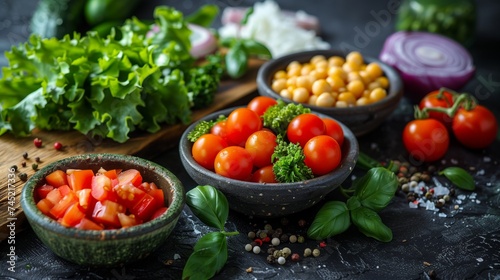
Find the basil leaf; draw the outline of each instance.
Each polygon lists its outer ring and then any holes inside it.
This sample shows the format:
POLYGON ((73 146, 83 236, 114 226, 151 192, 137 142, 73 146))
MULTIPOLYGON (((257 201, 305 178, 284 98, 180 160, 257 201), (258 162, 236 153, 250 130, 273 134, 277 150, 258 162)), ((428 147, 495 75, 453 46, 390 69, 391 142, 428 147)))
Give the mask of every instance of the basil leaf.
POLYGON ((312 223, 307 232, 308 237, 317 240, 321 240, 341 233, 348 229, 351 223, 350 222, 349 212, 345 203, 340 201, 331 201, 324 204, 318 212, 315 217, 312 223))
POLYGON ((192 280, 197 279, 210 279, 223 268, 227 260, 228 254, 227 243, 226 236, 221 232, 209 232, 199 239, 194 248, 194 252, 190 256, 183 270, 182 279, 188 279, 192 280))
POLYGON ((398 187, 398 181, 394 173, 382 167, 375 167, 368 170, 366 174, 358 180, 354 180, 353 184, 356 190, 354 195, 356 195, 363 206, 371 209, 377 212, 381 210, 387 206, 393 197, 398 187))
POLYGON ((267 58, 272 58, 272 55, 269 49, 263 44, 253 39, 242 39, 242 42, 246 49, 249 55, 254 55, 267 58))
POLYGON ((216 5, 212 5, 208 4, 203 6, 198 9, 198 10, 191 14, 186 17, 185 20, 186 22, 199 25, 205 27, 210 27, 217 16, 219 12, 219 7, 216 5))
POLYGON ((245 74, 247 70, 248 66, 248 54, 245 47, 241 41, 237 41, 234 45, 230 47, 225 57, 226 66, 226 70, 228 74, 231 78, 239 78, 245 74))
POLYGON ((350 212, 353 224, 365 235, 373 238, 382 242, 389 242, 392 240, 393 236, 391 229, 386 226, 382 221, 379 215, 374 211, 368 208, 364 207, 360 207, 355 209, 350 212))
POLYGON ((458 167, 447 167, 438 174, 443 175, 447 178, 455 185, 459 188, 462 189, 471 191, 475 189, 475 183, 473 177, 467 171, 462 168, 458 167))
POLYGON ((253 14, 254 10, 254 9, 255 8, 252 7, 248 8, 243 17, 241 21, 241 25, 245 25, 248 21, 249 17, 253 14))
POLYGON ((197 217, 204 223, 209 226, 224 230, 224 226, 228 216, 229 206, 227 199, 222 192, 209 185, 198 186, 186 193, 186 202, 197 217))
POLYGON ((356 208, 362 207, 361 203, 357 197, 355 196, 351 197, 347 200, 347 208, 352 211, 353 210, 358 209, 356 208))

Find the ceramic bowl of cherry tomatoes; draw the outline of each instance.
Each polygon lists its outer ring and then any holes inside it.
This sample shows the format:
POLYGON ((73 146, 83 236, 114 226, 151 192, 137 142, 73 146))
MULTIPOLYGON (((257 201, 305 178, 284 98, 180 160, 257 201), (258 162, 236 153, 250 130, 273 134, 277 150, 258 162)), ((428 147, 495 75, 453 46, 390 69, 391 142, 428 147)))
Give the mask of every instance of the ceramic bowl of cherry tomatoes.
POLYGON ((76 264, 95 266, 113 266, 131 262, 144 258, 163 244, 174 229, 185 204, 185 193, 183 185, 174 174, 160 165, 138 157, 114 154, 84 154, 63 159, 46 165, 29 178, 23 188, 21 196, 21 206, 30 225, 40 240, 58 256, 76 264))
POLYGON ((268 120, 287 119, 278 113, 274 115, 275 109, 286 107, 285 113, 295 114, 294 109, 289 108, 296 105, 274 100, 270 97, 258 96, 244 106, 228 108, 208 115, 190 125, 185 131, 180 141, 179 152, 183 166, 195 182, 201 185, 210 185, 220 190, 228 199, 230 209, 249 216, 280 217, 299 212, 313 206, 321 201, 347 178, 354 168, 359 152, 358 143, 355 136, 348 127, 329 116, 306 109, 310 113, 301 113, 282 123, 269 124, 268 120), (258 99, 273 103, 256 108, 252 106, 258 99))
POLYGON ((339 50, 310 50, 291 54, 264 63, 259 69, 257 76, 257 82, 259 94, 277 99, 280 98, 287 102, 299 103, 315 111, 332 117, 349 127, 356 136, 364 135, 376 129, 397 107, 400 100, 403 96, 403 83, 397 71, 392 67, 375 58, 369 57, 355 51, 347 53, 339 50))

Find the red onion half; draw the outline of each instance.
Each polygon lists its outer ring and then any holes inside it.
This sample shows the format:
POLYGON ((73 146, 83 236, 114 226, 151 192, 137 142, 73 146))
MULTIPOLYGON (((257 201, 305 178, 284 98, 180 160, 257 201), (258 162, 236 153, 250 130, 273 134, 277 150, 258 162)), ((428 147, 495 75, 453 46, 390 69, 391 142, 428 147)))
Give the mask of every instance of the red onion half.
POLYGON ((382 50, 379 56, 380 60, 392 66, 399 71, 405 86, 405 94, 412 102, 417 102, 428 93, 442 87, 446 87, 458 91, 474 76, 475 69, 471 55, 462 45, 444 36, 433 33, 421 32, 409 32, 401 31, 393 34, 386 39, 382 50))

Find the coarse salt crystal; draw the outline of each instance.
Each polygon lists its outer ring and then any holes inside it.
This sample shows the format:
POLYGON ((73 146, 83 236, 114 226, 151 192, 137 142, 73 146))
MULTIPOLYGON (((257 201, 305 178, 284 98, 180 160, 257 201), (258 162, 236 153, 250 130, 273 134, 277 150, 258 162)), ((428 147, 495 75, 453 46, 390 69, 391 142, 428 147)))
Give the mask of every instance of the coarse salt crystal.
POLYGON ((483 159, 484 162, 491 162, 491 157, 485 156, 483 159))
POLYGON ((441 217, 446 217, 448 216, 444 213, 439 213, 438 216, 441 217))
POLYGON ((457 199, 462 200, 466 199, 466 196, 462 194, 461 194, 457 196, 457 199))
POLYGON ((418 208, 418 205, 412 202, 410 202, 408 203, 409 207, 409 208, 416 209, 418 208))
POLYGON ((435 205, 432 201, 427 201, 425 206, 426 208, 426 210, 432 210, 430 211, 436 210, 435 205))

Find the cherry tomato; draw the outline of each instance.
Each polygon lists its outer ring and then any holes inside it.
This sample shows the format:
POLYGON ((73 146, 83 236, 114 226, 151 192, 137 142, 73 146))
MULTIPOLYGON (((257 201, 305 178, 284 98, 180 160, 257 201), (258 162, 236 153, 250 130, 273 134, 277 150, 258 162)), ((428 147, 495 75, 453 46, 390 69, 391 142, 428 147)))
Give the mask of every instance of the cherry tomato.
POLYGON ((211 134, 205 134, 198 138, 195 142, 192 147, 192 154, 195 161, 202 166, 207 169, 213 171, 214 169, 214 162, 215 158, 219 152, 224 148, 228 146, 227 142, 221 137, 217 135, 211 134))
POLYGON ((453 133, 459 142, 468 148, 477 149, 485 148, 494 142, 498 129, 498 124, 494 114, 484 106, 478 105, 471 110, 466 110, 462 108, 459 109, 453 119, 452 128, 453 133))
MULTIPOLYGON (((419 109, 436 107, 439 108, 449 108, 453 106, 453 96, 451 93, 444 91, 442 96, 438 96, 441 90, 437 90, 429 93, 420 101, 419 105, 419 109)), ((429 111, 429 117, 437 120, 441 122, 447 126, 450 126, 452 122, 452 118, 445 113, 429 111)))
POLYGON ((253 111, 245 107, 241 107, 234 110, 230 113, 228 117, 226 123, 227 133, 227 137, 230 145, 236 145, 244 147, 247 139, 252 133, 261 129, 262 127, 262 121, 259 115, 253 111))
POLYGON ((326 130, 325 125, 322 119, 318 116, 314 114, 310 113, 301 114, 292 119, 288 126, 287 131, 287 136, 289 141, 293 143, 299 143, 301 147, 304 147, 305 145, 312 137, 324 134, 326 130))
POLYGON ((227 136, 227 124, 226 120, 223 120, 218 122, 214 125, 213 125, 210 131, 211 134, 217 135, 223 138, 226 142, 228 141, 227 136))
POLYGON ((253 169, 252 157, 250 153, 242 147, 238 146, 229 146, 220 151, 217 155, 214 162, 215 172, 220 175, 226 177, 239 180, 249 180, 253 169))
POLYGON ((332 119, 328 118, 322 118, 323 121, 325 125, 326 130, 325 134, 330 136, 336 140, 341 147, 344 141, 344 133, 342 128, 338 122, 332 119))
POLYGON ((263 183, 277 183, 274 172, 273 171, 273 167, 272 165, 268 165, 261 168, 255 171, 252 175, 251 180, 252 182, 263 183))
POLYGON ((447 129, 444 124, 434 119, 428 118, 430 119, 417 119, 410 122, 404 128, 402 137, 404 145, 407 150, 413 158, 419 161, 430 162, 435 161, 443 157, 447 152, 449 144, 449 135, 447 129))
POLYGON ((245 149, 251 154, 253 161, 254 167, 260 168, 271 164, 271 157, 277 144, 276 141, 276 135, 268 130, 260 130, 250 135, 247 140, 245 145, 245 149))
POLYGON ((247 104, 247 108, 255 112, 260 116, 262 116, 269 107, 277 104, 277 101, 273 98, 265 96, 258 96, 254 98, 247 104))
POLYGON ((304 153, 305 157, 304 161, 307 166, 310 167, 314 175, 319 176, 326 174, 330 172, 336 168, 339 164, 341 159, 341 150, 339 145, 337 141, 333 138, 327 135, 320 135, 312 138, 305 144, 304 149, 304 153))

